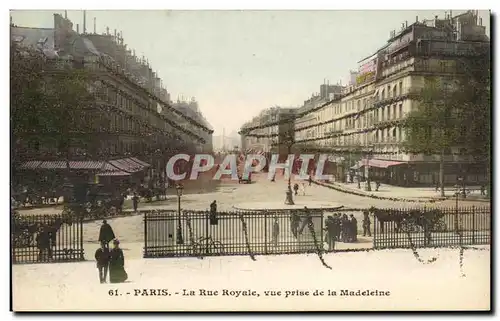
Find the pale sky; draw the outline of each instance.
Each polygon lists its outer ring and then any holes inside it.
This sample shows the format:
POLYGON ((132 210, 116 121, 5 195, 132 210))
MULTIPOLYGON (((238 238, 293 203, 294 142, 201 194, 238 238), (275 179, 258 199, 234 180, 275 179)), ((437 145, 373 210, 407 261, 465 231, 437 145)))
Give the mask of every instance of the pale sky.
MULTIPOLYGON (((331 84, 347 80, 350 69, 357 69, 358 61, 372 54, 387 42, 391 29, 399 31, 403 22, 413 23, 418 15, 419 20, 444 16, 445 10, 417 11, 190 11, 149 11, 87 11, 87 31, 93 31, 93 18, 97 17, 97 33, 103 33, 108 25, 112 34, 114 29, 122 31, 125 43, 139 55, 145 55, 154 69, 163 80, 174 101, 179 96, 196 97, 203 113, 219 135, 226 129, 226 133, 239 129, 241 125, 266 108, 274 106, 299 106, 315 92, 319 92, 319 85, 327 78, 331 84)), ((11 15, 15 24, 20 26, 53 28, 53 12, 64 14, 64 11, 12 11, 11 15)), ((83 11, 68 11, 68 17, 75 25, 80 23, 80 33, 83 28, 83 11)), ((489 36, 490 20, 488 11, 479 11, 489 36)), ((463 12, 454 9, 453 15, 463 12)))

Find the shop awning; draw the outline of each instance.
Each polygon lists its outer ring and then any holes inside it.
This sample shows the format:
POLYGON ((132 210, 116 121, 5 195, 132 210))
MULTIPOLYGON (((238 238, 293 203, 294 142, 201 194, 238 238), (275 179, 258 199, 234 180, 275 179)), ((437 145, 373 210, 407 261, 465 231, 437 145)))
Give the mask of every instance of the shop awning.
POLYGON ((109 163, 118 169, 129 173, 133 173, 141 171, 144 167, 143 167, 136 163, 131 161, 127 161, 126 159, 116 159, 114 160, 110 160, 109 163))
MULTIPOLYGON (((52 161, 28 161, 21 165, 21 169, 33 169, 37 168, 42 169, 67 169, 68 162, 64 160, 56 160, 52 161), (39 166, 33 167, 35 163, 39 163, 39 166)), ((102 168, 104 163, 103 161, 89 160, 84 161, 69 161, 69 168, 73 170, 98 170, 102 168)))
POLYGON ((150 167, 150 164, 147 163, 137 158, 133 157, 129 159, 139 164, 140 165, 142 165, 144 167, 150 167))
POLYGON ((107 177, 112 176, 129 176, 132 174, 122 171, 110 171, 106 172, 102 172, 97 174, 99 176, 103 176, 107 177))
POLYGON ((43 162, 39 161, 27 161, 23 163, 22 163, 20 167, 18 168, 23 169, 34 169, 38 168, 38 166, 43 162))
MULTIPOLYGON (((122 159, 117 159, 108 161, 98 160, 69 161, 69 166, 70 170, 85 170, 105 172, 124 171, 124 172, 133 173, 138 172, 151 165, 136 158, 124 158, 122 159)), ((53 160, 49 161, 31 160, 21 164, 19 168, 25 170, 47 169, 48 170, 66 170, 68 165, 67 160, 53 160)))
POLYGON ((362 159, 354 166, 358 166, 357 168, 369 165, 370 167, 385 168, 386 168, 399 165, 406 164, 405 162, 395 161, 386 160, 372 159, 366 160, 368 159, 362 159))
POLYGON ((58 160, 54 161, 44 161, 40 164, 38 168, 41 169, 67 169, 67 162, 65 161, 58 160))
POLYGON ((70 161, 69 164, 71 169, 82 170, 98 170, 102 168, 104 162, 103 161, 89 160, 87 161, 70 161))

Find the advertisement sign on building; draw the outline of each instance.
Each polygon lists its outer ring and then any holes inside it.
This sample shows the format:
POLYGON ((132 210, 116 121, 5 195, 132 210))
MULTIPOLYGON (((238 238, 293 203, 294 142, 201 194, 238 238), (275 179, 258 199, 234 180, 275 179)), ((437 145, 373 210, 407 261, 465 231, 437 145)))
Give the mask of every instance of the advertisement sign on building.
POLYGON ((368 83, 375 80, 375 78, 377 67, 377 54, 374 55, 360 62, 359 72, 356 78, 356 83, 358 86, 364 84, 368 83))

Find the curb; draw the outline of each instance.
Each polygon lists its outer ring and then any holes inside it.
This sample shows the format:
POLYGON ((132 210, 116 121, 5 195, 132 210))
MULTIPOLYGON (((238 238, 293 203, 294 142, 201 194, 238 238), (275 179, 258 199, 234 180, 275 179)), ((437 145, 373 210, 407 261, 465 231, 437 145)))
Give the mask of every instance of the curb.
POLYGON ((313 180, 313 183, 317 185, 338 191, 344 193, 358 196, 365 197, 382 200, 399 201, 405 202, 420 203, 433 203, 437 201, 443 201, 447 199, 445 198, 441 198, 426 200, 409 199, 394 197, 388 197, 378 196, 371 194, 367 194, 353 191, 344 189, 330 184, 323 183, 316 181, 313 180))

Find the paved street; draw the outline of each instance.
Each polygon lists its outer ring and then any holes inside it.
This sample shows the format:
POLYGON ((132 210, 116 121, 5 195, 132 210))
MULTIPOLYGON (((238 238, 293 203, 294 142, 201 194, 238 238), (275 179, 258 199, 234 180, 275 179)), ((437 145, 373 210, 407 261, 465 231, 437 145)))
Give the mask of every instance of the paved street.
MULTIPOLYGON (((433 200, 440 199, 441 197, 440 191, 436 191, 435 188, 429 187, 406 187, 394 186, 383 184, 380 187, 378 191, 375 191, 375 185, 372 181, 372 191, 365 191, 365 182, 361 183, 361 188, 358 188, 357 183, 350 183, 332 182, 327 184, 344 190, 367 195, 372 195, 384 198, 399 198, 413 200, 433 200)), ((480 186, 467 186, 466 189, 468 193, 466 201, 488 202, 487 197, 480 194, 480 186)), ((456 191, 453 187, 445 187, 445 197, 453 197, 456 191)))
MULTIPOLYGON (((254 175, 252 184, 240 184, 236 181, 224 180, 216 187, 214 192, 206 192, 206 188, 197 192, 194 188, 190 190, 190 194, 183 195, 181 205, 182 209, 203 210, 208 210, 211 202, 217 200, 219 211, 234 211, 233 206, 247 206, 252 203, 259 204, 265 203, 282 204, 285 208, 284 201, 287 182, 278 176, 275 182, 268 181, 266 174, 254 175)), ((314 204, 337 204, 349 208, 367 208, 371 206, 380 207, 394 207, 403 208, 419 206, 455 206, 454 201, 437 202, 433 204, 396 202, 388 200, 381 200, 343 193, 321 186, 315 185, 309 186, 306 182, 305 195, 300 191, 298 196, 294 197, 296 204, 305 206, 314 207, 314 204)), ((122 242, 128 256, 135 257, 141 257, 142 253, 144 230, 142 215, 132 215, 127 217, 114 218, 108 220, 114 230, 116 235, 122 242)), ((84 239, 86 256, 94 252, 97 245, 98 234, 101 221, 84 223, 84 239)), ((139 210, 160 209, 177 210, 177 197, 172 195, 173 189, 165 202, 140 203, 139 210)), ((25 213, 52 213, 60 211, 61 207, 26 210, 22 210, 25 213)), ((362 213, 357 211, 352 211, 358 221, 358 232, 361 227, 362 213)), ((354 247, 359 247, 359 244, 339 244, 339 248, 354 247)), ((481 202, 479 206, 487 206, 488 203, 481 202)), ((368 239, 364 247, 371 244, 368 239)))

